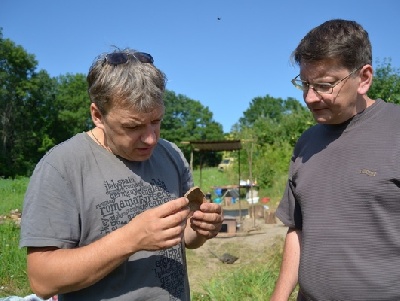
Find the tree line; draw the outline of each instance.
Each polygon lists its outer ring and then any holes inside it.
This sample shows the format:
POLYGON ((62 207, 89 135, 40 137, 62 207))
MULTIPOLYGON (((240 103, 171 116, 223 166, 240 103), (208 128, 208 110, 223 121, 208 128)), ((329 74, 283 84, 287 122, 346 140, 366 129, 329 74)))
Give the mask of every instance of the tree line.
MULTIPOLYGON (((13 178, 20 176, 29 176, 40 159, 50 148, 80 132, 86 131, 93 127, 89 112, 90 102, 87 91, 86 75, 81 73, 60 75, 52 78, 46 70, 37 70, 38 63, 33 54, 27 53, 23 47, 4 37, 0 29, 0 177, 13 178)), ((214 120, 212 112, 198 101, 172 91, 166 90, 165 95, 166 110, 161 129, 162 137, 177 144, 183 151, 187 159, 190 160, 190 146, 180 143, 184 141, 205 140, 240 139, 244 142, 240 158, 245 176, 255 178, 263 186, 271 186, 275 174, 286 171, 293 147, 302 132, 314 123, 311 114, 301 102, 293 98, 284 99, 272 97, 268 95, 252 99, 247 110, 232 128, 230 133, 224 133, 221 124, 214 120)), ((388 102, 400 103, 400 70, 392 67, 390 60, 385 59, 375 71, 374 82, 369 94, 370 98, 382 98, 388 102)), ((202 165, 215 166, 221 159, 222 153, 207 152, 202 157, 202 165)), ((199 158, 194 156, 194 167, 200 165, 199 158)))

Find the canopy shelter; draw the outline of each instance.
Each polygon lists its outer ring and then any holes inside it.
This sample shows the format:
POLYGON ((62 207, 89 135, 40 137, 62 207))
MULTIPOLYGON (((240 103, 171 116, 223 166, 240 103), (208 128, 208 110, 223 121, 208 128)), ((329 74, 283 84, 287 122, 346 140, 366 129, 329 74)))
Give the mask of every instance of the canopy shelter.
MULTIPOLYGON (((199 141, 194 141, 182 142, 182 144, 188 144, 191 146, 190 167, 193 172, 193 152, 201 152, 214 151, 212 152, 221 151, 230 151, 239 150, 238 162, 238 166, 239 176, 238 183, 240 186, 240 150, 242 147, 241 140, 221 140, 213 141, 201 140, 197 140, 199 141)), ((200 188, 202 183, 202 164, 200 164, 200 188)))
MULTIPOLYGON (((213 141, 202 140, 198 141, 194 141, 182 142, 182 144, 190 144, 191 148, 190 167, 193 172, 193 152, 205 152, 210 151, 214 152, 219 151, 233 151, 238 150, 238 187, 240 187, 240 150, 242 149, 242 145, 241 140, 223 140, 213 141)), ((202 185, 202 164, 200 164, 200 188, 202 185)), ((240 218, 241 220, 241 215, 240 200, 239 202, 239 210, 240 218)))
POLYGON ((191 145, 193 150, 198 151, 230 151, 239 150, 242 148, 241 141, 239 140, 222 140, 218 141, 190 141, 187 143, 191 145))

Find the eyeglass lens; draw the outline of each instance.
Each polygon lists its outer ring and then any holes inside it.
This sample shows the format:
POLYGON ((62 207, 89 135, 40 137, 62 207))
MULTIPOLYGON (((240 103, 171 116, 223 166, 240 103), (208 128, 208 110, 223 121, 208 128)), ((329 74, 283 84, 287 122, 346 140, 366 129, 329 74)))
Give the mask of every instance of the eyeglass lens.
POLYGON ((346 80, 353 74, 362 67, 362 66, 355 69, 348 74, 348 75, 332 84, 326 83, 319 83, 311 84, 302 80, 298 78, 300 75, 296 76, 293 80, 292 78, 292 84, 297 88, 301 90, 306 91, 310 88, 310 85, 312 87, 314 91, 322 93, 331 93, 333 92, 333 88, 345 80, 346 80))

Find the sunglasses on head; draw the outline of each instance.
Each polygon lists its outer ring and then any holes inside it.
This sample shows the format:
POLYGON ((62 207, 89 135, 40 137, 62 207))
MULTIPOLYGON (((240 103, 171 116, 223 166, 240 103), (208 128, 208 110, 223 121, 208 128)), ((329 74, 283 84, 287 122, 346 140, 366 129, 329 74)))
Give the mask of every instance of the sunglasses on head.
POLYGON ((114 52, 106 55, 104 59, 104 63, 107 63, 114 66, 127 63, 132 57, 142 63, 148 63, 153 64, 153 58, 150 54, 142 52, 127 53, 125 52, 114 52))

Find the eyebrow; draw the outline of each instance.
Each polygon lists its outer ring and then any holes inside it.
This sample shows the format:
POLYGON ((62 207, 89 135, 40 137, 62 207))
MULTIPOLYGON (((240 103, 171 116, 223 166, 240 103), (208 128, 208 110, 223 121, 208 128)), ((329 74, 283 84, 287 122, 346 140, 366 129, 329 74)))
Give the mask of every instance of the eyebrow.
MULTIPOLYGON (((143 125, 147 123, 147 122, 144 123, 138 120, 130 120, 126 121, 121 121, 121 125, 124 126, 133 126, 131 125, 138 126, 143 125)), ((162 115, 150 120, 149 122, 151 123, 155 121, 162 121, 164 116, 162 115)))

